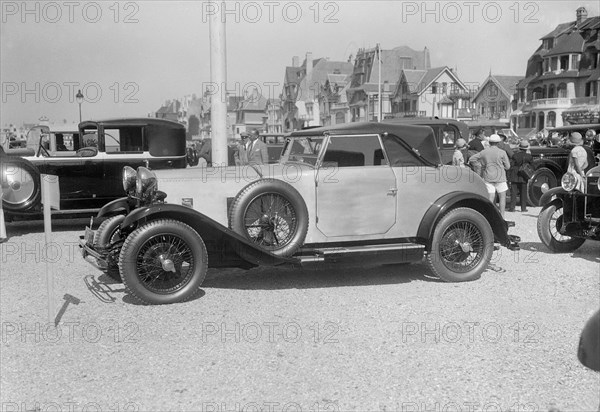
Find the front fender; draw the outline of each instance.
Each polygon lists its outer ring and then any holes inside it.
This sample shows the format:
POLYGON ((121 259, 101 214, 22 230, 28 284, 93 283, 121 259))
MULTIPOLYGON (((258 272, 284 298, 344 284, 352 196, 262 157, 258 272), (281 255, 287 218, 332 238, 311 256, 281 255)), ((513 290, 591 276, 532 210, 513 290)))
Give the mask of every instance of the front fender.
POLYGON ((476 194, 465 192, 451 192, 437 199, 429 208, 426 212, 419 226, 417 234, 418 240, 426 245, 427 252, 431 249, 431 242, 436 225, 443 215, 454 208, 463 207, 474 209, 483 215, 489 222, 494 234, 495 240, 504 246, 512 245, 508 233, 508 224, 502 217, 498 209, 486 198, 476 194))
POLYGON ((127 215, 121 225, 122 231, 137 223, 160 219, 173 219, 185 223, 197 231, 205 243, 209 252, 209 265, 213 259, 212 266, 217 266, 217 262, 229 260, 228 255, 233 255, 253 266, 266 265, 271 266, 276 265, 297 263, 297 259, 276 256, 260 248, 244 237, 205 215, 188 207, 175 204, 153 204, 136 209, 127 215), (221 260, 216 256, 214 254, 220 254, 221 260))
POLYGON ((131 209, 135 207, 135 202, 128 197, 124 197, 112 201, 103 206, 99 211, 97 215, 98 218, 103 217, 119 214, 123 214, 128 215, 131 209))
POLYGON ((560 186, 553 188, 550 189, 541 196, 540 201, 540 206, 544 206, 551 201, 553 197, 560 195, 567 195, 565 194, 569 193, 560 186))

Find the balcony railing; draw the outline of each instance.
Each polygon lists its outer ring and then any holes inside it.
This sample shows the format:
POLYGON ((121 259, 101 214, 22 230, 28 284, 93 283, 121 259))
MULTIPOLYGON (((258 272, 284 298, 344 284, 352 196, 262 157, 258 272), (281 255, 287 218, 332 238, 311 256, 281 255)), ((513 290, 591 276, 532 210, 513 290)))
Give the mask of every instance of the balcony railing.
POLYGON ((532 109, 545 107, 550 108, 559 108, 563 107, 565 108, 570 107, 572 103, 570 98, 548 98, 544 99, 538 99, 530 101, 525 104, 526 108, 532 109))
POLYGON ((592 105, 599 104, 599 100, 597 96, 593 96, 589 97, 583 97, 575 98, 571 99, 571 104, 574 105, 592 105))
POLYGON ((393 116, 398 118, 407 117, 425 117, 426 115, 426 111, 401 111, 393 114, 393 116))

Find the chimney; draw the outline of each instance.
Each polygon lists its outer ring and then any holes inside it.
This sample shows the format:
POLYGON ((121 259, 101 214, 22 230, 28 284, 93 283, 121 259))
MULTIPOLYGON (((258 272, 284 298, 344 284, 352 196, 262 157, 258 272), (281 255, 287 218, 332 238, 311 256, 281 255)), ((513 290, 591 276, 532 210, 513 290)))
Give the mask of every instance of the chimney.
POLYGON ((310 79, 311 77, 313 66, 313 61, 312 54, 311 52, 307 52, 306 55, 306 77, 310 79))
POLYGON ((292 61, 292 67, 299 67, 299 57, 297 56, 293 56, 292 61))
POLYGON ((582 22, 586 20, 588 15, 587 10, 583 7, 581 7, 576 10, 577 24, 577 26, 580 26, 582 22))

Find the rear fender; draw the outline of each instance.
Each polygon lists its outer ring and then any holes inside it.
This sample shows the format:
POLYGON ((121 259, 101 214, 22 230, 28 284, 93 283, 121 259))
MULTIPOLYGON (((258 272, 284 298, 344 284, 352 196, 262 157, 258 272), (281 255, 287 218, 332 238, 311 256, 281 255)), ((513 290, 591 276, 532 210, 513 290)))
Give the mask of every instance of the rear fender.
POLYGON ((495 241, 504 246, 510 245, 511 243, 508 233, 508 224, 501 216, 498 209, 485 197, 471 193, 463 192, 451 192, 437 199, 429 208, 425 214, 420 224, 417 234, 418 240, 425 245, 427 251, 431 251, 431 242, 437 222, 449 211, 456 208, 463 207, 470 208, 477 211, 483 215, 489 222, 494 234, 495 241))
POLYGON ((271 266, 297 262, 296 259, 276 256, 258 247, 244 237, 203 214, 187 207, 175 204, 155 204, 136 209, 127 215, 121 225, 121 230, 130 231, 142 223, 159 219, 173 219, 185 223, 194 229, 202 238, 209 252, 209 266, 213 267, 220 266, 228 266, 227 261, 242 261, 247 263, 249 267, 262 265, 271 266))

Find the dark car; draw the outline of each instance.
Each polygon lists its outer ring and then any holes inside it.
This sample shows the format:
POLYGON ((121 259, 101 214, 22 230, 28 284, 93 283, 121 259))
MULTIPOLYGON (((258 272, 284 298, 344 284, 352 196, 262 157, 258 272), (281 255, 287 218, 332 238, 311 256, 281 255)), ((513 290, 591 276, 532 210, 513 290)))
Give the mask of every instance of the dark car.
POLYGON ((474 281, 486 270, 496 244, 518 250, 518 238, 508 234, 508 224, 489 200, 483 180, 470 169, 442 164, 432 128, 391 122, 376 123, 353 123, 296 131, 287 137, 280 163, 209 169, 193 168, 183 171, 148 171, 145 167, 124 169, 123 186, 129 196, 105 206, 98 215, 106 218, 95 232, 87 229, 82 241, 82 250, 85 258, 117 279, 121 279, 130 293, 145 303, 169 303, 187 300, 197 293, 209 267, 238 267, 247 269, 261 265, 308 265, 343 262, 404 263, 425 260, 431 272, 447 282, 474 281))
MULTIPOLYGON (((597 136, 600 132, 600 124, 582 124, 578 125, 566 126, 549 129, 548 135, 540 145, 530 147, 530 151, 533 158, 533 166, 536 171, 528 183, 528 199, 533 206, 542 206, 541 197, 551 189, 560 186, 561 177, 566 173, 568 165, 568 157, 572 147, 568 145, 566 139, 571 132, 578 132, 585 137, 586 131, 591 129, 595 131, 597 136)), ((600 143, 593 146, 595 156, 600 155, 600 143)), ((589 169, 595 165, 589 165, 589 169)))
POLYGON ((107 203, 122 196, 121 172, 125 164, 133 167, 144 166, 153 169, 186 168, 186 151, 185 128, 182 124, 167 120, 151 118, 133 118, 96 121, 85 121, 79 124, 78 130, 64 130, 60 127, 38 126, 32 136, 38 136, 36 146, 25 149, 7 150, 1 164, 1 181, 3 193, 3 208, 7 219, 39 217, 41 210, 40 174, 58 175, 59 179, 60 197, 60 210, 55 212, 62 215, 94 214, 107 203))
POLYGON ((469 128, 464 122, 452 119, 422 118, 402 118, 400 119, 394 119, 389 121, 395 123, 428 126, 433 129, 436 143, 440 153, 443 164, 452 164, 452 158, 456 141, 461 138, 468 142, 469 140, 469 128))
POLYGON ((576 176, 571 173, 566 173, 561 180, 561 186, 548 190, 541 198, 543 208, 538 217, 538 234, 544 245, 554 252, 571 252, 580 247, 587 239, 600 240, 600 166, 596 166, 586 173, 586 180, 582 191, 575 189, 576 176))

